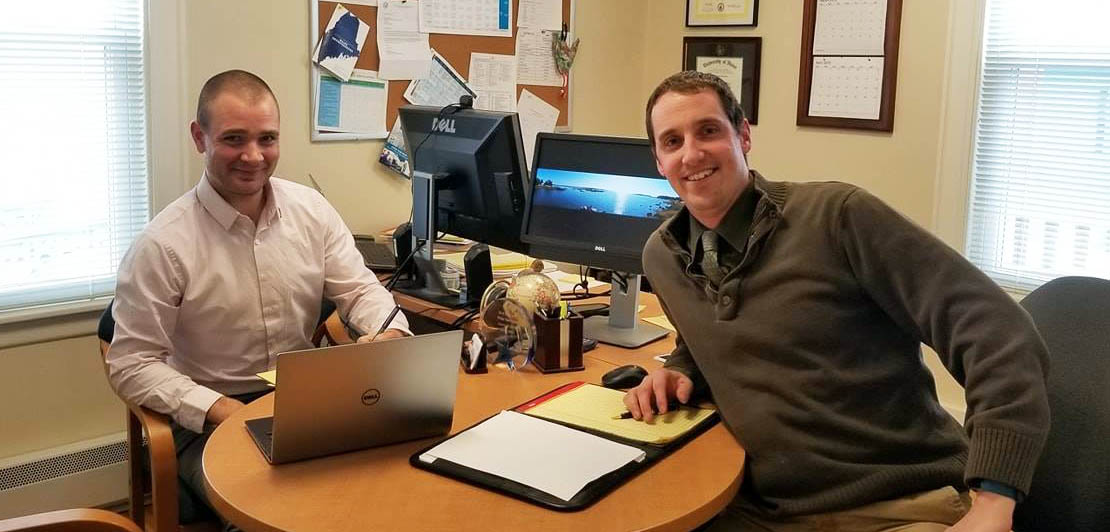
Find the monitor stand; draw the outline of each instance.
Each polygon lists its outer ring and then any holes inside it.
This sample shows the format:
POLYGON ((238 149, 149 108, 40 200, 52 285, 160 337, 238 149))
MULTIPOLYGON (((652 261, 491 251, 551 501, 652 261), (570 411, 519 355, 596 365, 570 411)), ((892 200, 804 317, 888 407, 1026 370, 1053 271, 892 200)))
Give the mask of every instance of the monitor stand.
POLYGON ((639 320, 637 315, 641 275, 627 275, 627 286, 622 290, 618 283, 612 283, 609 316, 591 316, 583 321, 583 336, 605 343, 627 348, 636 348, 666 336, 669 331, 664 328, 639 320))
POLYGON ((447 177, 445 173, 434 174, 421 171, 413 171, 413 190, 414 212, 412 227, 412 249, 418 250, 413 256, 415 275, 411 286, 394 288, 400 292, 442 306, 453 309, 467 306, 468 302, 458 293, 450 291, 446 286, 434 260, 434 246, 436 234, 437 182, 447 177), (425 243, 420 246, 421 239, 425 243))

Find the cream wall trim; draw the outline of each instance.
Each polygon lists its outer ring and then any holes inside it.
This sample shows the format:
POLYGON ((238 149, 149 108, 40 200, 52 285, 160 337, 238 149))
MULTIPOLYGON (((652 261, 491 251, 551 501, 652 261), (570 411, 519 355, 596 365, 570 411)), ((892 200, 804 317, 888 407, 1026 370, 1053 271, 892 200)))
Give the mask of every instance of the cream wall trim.
POLYGON ((150 176, 149 185, 151 217, 194 185, 197 176, 187 173, 190 144, 185 133, 190 115, 187 104, 187 85, 183 74, 187 66, 185 57, 186 41, 184 2, 174 1, 147 0, 147 26, 146 31, 148 58, 148 92, 149 166, 150 176))
POLYGON ((952 3, 949 15, 949 38, 945 56, 946 67, 944 92, 939 115, 942 120, 935 183, 935 200, 933 208, 934 232, 953 248, 965 253, 968 212, 970 204, 970 184, 977 102, 981 63, 982 32, 986 0, 967 0, 952 3))

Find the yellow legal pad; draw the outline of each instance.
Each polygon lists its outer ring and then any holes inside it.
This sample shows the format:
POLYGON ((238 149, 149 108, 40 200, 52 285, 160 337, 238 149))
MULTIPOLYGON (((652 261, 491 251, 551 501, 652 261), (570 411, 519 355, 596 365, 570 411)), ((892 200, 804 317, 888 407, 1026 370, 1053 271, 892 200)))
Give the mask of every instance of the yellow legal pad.
POLYGON ((575 426, 598 431, 630 440, 654 444, 665 444, 678 438, 695 427, 715 412, 715 410, 682 406, 654 419, 651 423, 630 419, 612 419, 627 411, 623 402, 624 392, 590 384, 584 384, 531 406, 525 405, 522 411, 537 417, 563 422, 575 426))
POLYGON ((271 370, 265 372, 257 373, 256 375, 265 381, 271 386, 276 386, 277 376, 277 370, 271 370))

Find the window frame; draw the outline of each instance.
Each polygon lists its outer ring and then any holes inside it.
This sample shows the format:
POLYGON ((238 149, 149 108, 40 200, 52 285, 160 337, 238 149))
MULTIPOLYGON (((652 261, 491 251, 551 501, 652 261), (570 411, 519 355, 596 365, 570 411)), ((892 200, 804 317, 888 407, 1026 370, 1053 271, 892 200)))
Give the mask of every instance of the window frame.
MULTIPOLYGON (((183 70, 185 49, 185 3, 145 0, 144 43, 144 68, 146 72, 148 176, 148 202, 152 216, 182 194, 189 186, 187 152, 182 144, 189 115, 186 104, 187 93, 183 70)), ((95 334, 98 319, 112 296, 90 300, 54 304, 11 310, 0 313, 0 349, 95 334)))

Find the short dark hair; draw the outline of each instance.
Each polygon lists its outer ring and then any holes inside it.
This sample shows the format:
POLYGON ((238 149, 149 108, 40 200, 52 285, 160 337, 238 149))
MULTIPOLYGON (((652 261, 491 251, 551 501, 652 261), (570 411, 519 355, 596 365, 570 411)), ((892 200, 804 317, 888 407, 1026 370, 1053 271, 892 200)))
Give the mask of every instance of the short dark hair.
POLYGON ((727 83, 719 77, 712 74, 695 71, 682 71, 668 77, 657 86, 647 101, 645 117, 646 130, 653 150, 655 145, 654 132, 652 121, 652 111, 659 98, 669 92, 676 92, 684 94, 692 94, 705 90, 713 90, 717 95, 725 115, 738 131, 745 117, 743 111, 727 83))
POLYGON ((208 130, 209 118, 208 107, 218 96, 227 91, 235 91, 252 98, 258 98, 268 95, 277 107, 277 100, 267 83, 255 74, 242 70, 236 70, 227 71, 214 75, 205 83, 200 92, 198 99, 196 118, 197 123, 204 129, 208 130))

